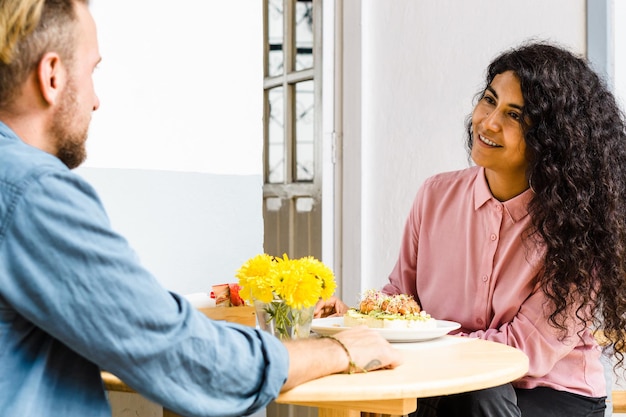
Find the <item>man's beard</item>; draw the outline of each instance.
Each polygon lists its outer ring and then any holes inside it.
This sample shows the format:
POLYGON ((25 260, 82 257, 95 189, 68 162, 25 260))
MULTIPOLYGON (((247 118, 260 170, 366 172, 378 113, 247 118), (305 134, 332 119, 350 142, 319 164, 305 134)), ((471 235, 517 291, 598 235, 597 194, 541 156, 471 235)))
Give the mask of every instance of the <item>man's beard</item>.
POLYGON ((56 148, 56 155, 69 169, 73 169, 79 166, 86 158, 86 151, 85 144, 87 136, 90 118, 86 120, 81 120, 79 107, 76 98, 76 90, 74 84, 70 81, 67 85, 60 99, 59 107, 54 117, 51 132, 52 138, 55 142, 56 148))

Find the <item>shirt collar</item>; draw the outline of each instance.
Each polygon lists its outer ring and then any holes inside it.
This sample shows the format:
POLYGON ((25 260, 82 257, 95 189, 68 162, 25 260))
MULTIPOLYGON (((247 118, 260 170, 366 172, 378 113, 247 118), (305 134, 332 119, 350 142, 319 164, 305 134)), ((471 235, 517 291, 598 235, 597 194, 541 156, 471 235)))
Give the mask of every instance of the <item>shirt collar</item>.
POLYGON ((14 131, 10 128, 3 122, 0 119, 0 138, 4 138, 8 139, 19 140, 19 138, 14 131))
POLYGON ((482 166, 478 171, 474 185, 474 209, 477 210, 492 199, 495 204, 501 204, 512 220, 516 222, 528 215, 528 206, 535 193, 530 188, 513 198, 504 202, 500 202, 493 197, 486 180, 484 169, 482 166))

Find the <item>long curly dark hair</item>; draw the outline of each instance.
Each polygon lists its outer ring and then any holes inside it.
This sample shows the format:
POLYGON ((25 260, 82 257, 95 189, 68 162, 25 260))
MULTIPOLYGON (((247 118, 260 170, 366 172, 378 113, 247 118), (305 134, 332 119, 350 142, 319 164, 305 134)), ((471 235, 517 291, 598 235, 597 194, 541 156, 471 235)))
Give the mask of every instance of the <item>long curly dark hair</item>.
MULTIPOLYGON (((537 279, 553 306, 549 320, 552 325, 566 333, 568 318, 573 305, 577 317, 588 327, 603 328, 616 355, 617 366, 624 364, 626 314, 626 132, 624 115, 604 82, 584 60, 562 47, 544 42, 532 42, 502 53, 488 66, 485 86, 489 85, 497 75, 509 70, 514 72, 520 81, 524 104, 522 116, 528 163, 527 177, 534 196, 529 206, 533 227, 524 235, 545 251, 544 266, 537 279)), ((471 150, 473 140, 470 120, 467 125, 467 148, 471 150)))

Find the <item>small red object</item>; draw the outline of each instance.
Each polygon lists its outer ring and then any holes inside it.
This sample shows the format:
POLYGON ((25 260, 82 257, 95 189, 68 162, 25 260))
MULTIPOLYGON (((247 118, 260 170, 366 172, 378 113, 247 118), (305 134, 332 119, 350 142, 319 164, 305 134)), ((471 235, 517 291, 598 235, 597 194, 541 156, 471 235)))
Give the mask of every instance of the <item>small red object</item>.
POLYGON ((230 293, 230 301, 232 306, 241 306, 245 305, 245 303, 242 299, 239 294, 239 291, 241 287, 236 283, 231 283, 233 284, 227 284, 229 285, 230 293))

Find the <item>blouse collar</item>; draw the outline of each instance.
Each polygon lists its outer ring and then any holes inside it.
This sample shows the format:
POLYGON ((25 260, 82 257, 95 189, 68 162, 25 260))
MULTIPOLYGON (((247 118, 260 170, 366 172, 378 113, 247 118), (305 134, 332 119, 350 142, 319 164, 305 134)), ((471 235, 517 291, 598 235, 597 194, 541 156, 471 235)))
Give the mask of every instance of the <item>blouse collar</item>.
POLYGON ((484 167, 480 167, 477 172, 476 179, 474 183, 474 207, 476 211, 490 200, 493 200, 494 204, 502 205, 513 221, 516 222, 528 215, 528 207, 530 202, 534 196, 534 192, 530 188, 518 195, 506 201, 502 202, 498 201, 492 194, 486 180, 484 167))

